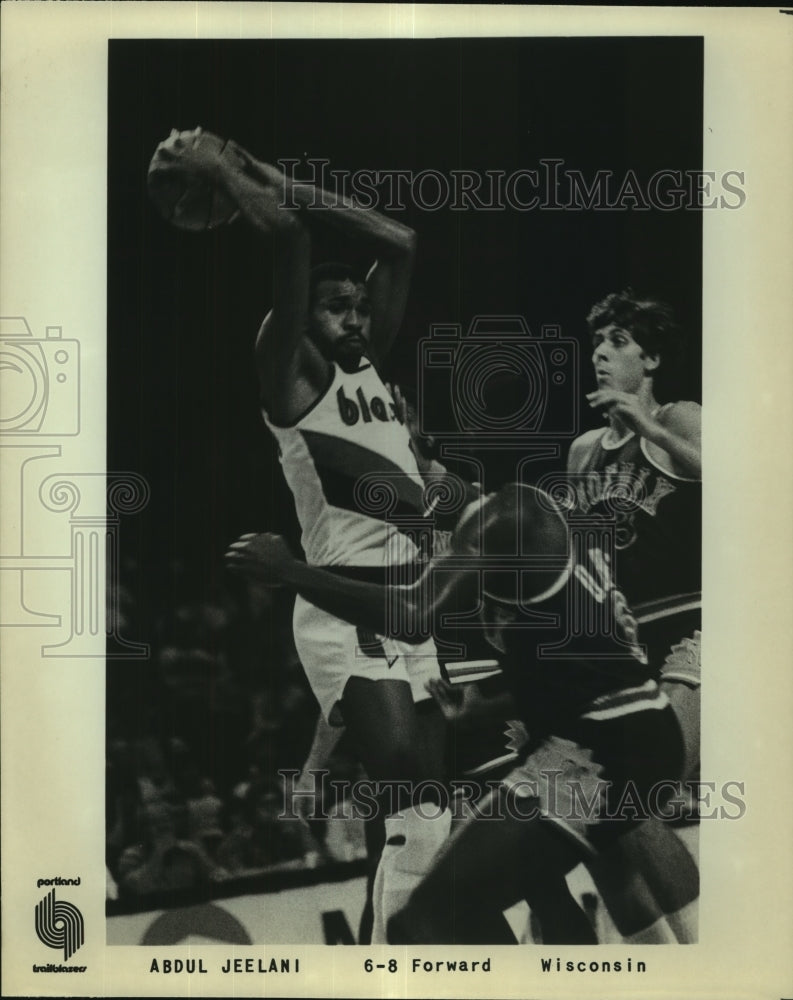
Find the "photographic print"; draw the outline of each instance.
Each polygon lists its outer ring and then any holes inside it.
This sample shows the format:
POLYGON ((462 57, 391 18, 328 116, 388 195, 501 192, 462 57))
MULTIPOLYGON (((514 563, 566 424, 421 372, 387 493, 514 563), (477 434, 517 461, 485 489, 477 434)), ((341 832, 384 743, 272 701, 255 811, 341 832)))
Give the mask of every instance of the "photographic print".
POLYGON ((787 527, 766 525, 757 508, 773 436, 751 429, 762 419, 784 437, 772 454, 786 455, 785 407, 769 330, 790 322, 782 263, 788 251, 768 190, 786 176, 781 149, 769 158, 748 91, 761 94, 779 139, 784 127, 783 14, 640 11, 470 8, 472 20, 386 5, 317 8, 245 5, 233 29, 224 5, 199 7, 199 31, 172 5, 98 5, 107 25, 71 20, 42 73, 48 82, 83 53, 81 72, 58 94, 26 95, 23 50, 63 20, 18 3, 3 18, 23 45, 2 50, 11 118, 4 125, 3 252, 33 206, 42 213, 42 247, 27 240, 3 279, 3 609, 5 908, 27 913, 6 943, 6 988, 22 994, 77 995, 589 995, 742 990, 765 998, 790 991, 789 805, 769 791, 785 782, 788 626, 775 612, 771 629, 741 608, 774 607, 789 584, 787 527), (766 67, 752 60, 751 38, 769 46, 766 67))

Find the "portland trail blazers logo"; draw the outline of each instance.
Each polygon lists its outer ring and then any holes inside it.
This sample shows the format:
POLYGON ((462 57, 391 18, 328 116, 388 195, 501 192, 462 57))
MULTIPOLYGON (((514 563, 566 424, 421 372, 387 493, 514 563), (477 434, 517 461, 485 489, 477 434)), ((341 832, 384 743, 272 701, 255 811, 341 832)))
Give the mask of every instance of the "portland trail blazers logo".
POLYGON ((54 888, 36 905, 35 916, 35 930, 41 942, 52 949, 63 949, 64 960, 68 960, 84 943, 84 922, 80 910, 73 904, 64 900, 56 900, 54 888))

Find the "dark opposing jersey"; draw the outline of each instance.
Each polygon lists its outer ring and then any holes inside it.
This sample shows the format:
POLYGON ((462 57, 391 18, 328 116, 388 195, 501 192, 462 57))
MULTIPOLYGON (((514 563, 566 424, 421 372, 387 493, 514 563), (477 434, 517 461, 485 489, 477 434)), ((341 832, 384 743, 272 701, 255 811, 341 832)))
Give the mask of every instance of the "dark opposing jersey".
POLYGON ((615 549, 615 575, 639 619, 653 608, 682 611, 698 602, 701 588, 701 483, 676 474, 651 457, 646 442, 632 433, 615 446, 604 445, 606 429, 585 434, 574 443, 568 470, 568 481, 577 511, 587 517, 597 517, 613 526, 615 549))
POLYGON ((536 603, 517 608, 515 620, 495 623, 495 636, 504 648, 503 670, 533 741, 550 734, 578 739, 582 720, 599 721, 651 707, 662 707, 667 703, 654 682, 644 649, 637 644, 636 622, 623 594, 617 589, 612 572, 610 553, 598 544, 604 537, 596 530, 572 531, 573 559, 559 579, 557 588, 536 603))

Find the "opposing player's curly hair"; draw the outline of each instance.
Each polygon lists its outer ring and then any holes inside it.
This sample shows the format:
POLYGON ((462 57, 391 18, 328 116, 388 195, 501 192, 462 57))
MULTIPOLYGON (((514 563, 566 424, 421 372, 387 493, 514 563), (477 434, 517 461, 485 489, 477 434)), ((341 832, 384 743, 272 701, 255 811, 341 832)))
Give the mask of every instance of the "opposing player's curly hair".
POLYGON ((681 378, 686 346, 683 332, 676 320, 671 306, 663 301, 637 295, 631 287, 619 292, 612 293, 592 307, 586 319, 591 337, 604 327, 614 325, 625 329, 648 355, 659 358, 659 366, 653 373, 653 392, 660 403, 676 398, 676 388, 681 378))

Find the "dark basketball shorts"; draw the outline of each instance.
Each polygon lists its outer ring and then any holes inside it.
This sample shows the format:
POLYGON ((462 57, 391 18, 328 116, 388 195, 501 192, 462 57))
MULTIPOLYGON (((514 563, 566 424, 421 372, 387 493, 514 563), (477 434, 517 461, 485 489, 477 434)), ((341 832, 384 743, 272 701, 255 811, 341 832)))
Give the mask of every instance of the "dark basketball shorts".
POLYGON ((505 777, 502 783, 509 789, 527 818, 536 814, 579 845, 585 854, 591 855, 647 819, 664 815, 663 804, 676 793, 684 768, 684 749, 680 725, 666 695, 652 681, 633 692, 646 692, 647 698, 635 693, 633 701, 619 704, 618 697, 622 692, 594 702, 579 718, 568 737, 550 736, 532 749, 526 758, 505 777))

